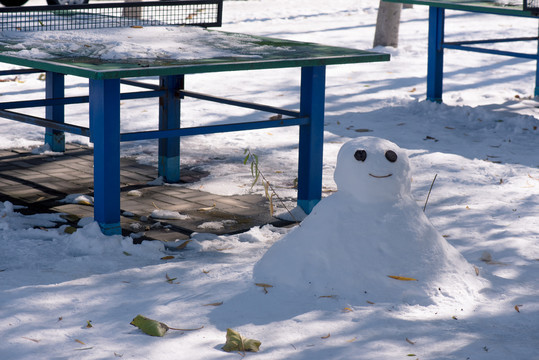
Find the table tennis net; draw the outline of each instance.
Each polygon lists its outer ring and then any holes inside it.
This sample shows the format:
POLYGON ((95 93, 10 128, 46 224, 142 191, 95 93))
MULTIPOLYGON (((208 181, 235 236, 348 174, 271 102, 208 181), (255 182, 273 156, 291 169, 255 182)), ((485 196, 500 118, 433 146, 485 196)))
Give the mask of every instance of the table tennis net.
POLYGON ((9 7, 0 8, 0 31, 35 31, 68 30, 126 27, 179 25, 210 27, 221 26, 222 18, 222 0, 195 0, 191 1, 178 0, 174 1, 156 1, 74 5, 9 7))

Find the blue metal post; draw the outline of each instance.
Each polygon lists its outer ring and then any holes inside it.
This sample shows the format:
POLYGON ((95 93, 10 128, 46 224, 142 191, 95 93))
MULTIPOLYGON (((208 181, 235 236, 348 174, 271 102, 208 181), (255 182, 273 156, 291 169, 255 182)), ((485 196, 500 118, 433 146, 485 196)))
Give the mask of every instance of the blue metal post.
MULTIPOLYGON (((159 104, 159 130, 180 129, 180 92, 183 88, 184 78, 183 74, 176 76, 160 76, 160 89, 166 91, 164 95, 160 97, 159 104)), ((163 177, 166 181, 172 183, 179 182, 180 178, 180 140, 178 136, 173 138, 167 138, 159 139, 158 162, 158 174, 163 177)))
MULTIPOLYGON (((46 99, 64 98, 65 78, 63 74, 52 72, 46 72, 46 99)), ((65 152, 65 136, 63 131, 54 130, 46 127, 45 132, 45 144, 48 144, 51 150, 55 152, 65 152)), ((46 118, 59 123, 64 123, 64 118, 65 114, 64 109, 64 104, 46 106, 46 118)))
POLYGON ((429 9, 429 23, 428 46, 428 58, 427 81, 427 99, 431 101, 442 102, 443 80, 443 51, 444 32, 445 12, 443 8, 440 8, 431 6, 429 9))
MULTIPOLYGON (((535 97, 539 96, 539 40, 537 43, 537 50, 536 69, 536 75, 535 84, 534 95, 535 97)), ((538 28, 538 32, 539 34, 539 30, 538 28)))
POLYGON ((89 84, 90 126, 90 139, 94 145, 94 218, 99 224, 103 233, 107 235, 121 234, 120 219, 120 79, 104 80, 91 80, 89 84))
POLYGON ((303 67, 301 74, 301 85, 300 108, 301 116, 306 116, 310 117, 310 123, 305 125, 300 125, 299 144, 298 188, 298 204, 308 215, 321 198, 322 180, 323 152, 324 114, 325 96, 325 66, 317 66, 315 67, 303 67))

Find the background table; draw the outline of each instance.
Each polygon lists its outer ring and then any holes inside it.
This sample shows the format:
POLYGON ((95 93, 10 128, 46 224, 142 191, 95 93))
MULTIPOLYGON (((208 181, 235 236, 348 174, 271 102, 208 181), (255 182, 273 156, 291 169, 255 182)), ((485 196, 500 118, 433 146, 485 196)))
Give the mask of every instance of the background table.
POLYGON ((523 53, 516 51, 505 51, 477 46, 483 44, 503 42, 530 41, 539 41, 539 36, 496 39, 482 39, 474 41, 444 42, 445 30, 445 9, 508 16, 537 18, 537 14, 524 10, 522 5, 502 5, 493 1, 437 0, 387 0, 385 1, 429 6, 428 58, 427 83, 427 99, 438 102, 442 101, 443 85, 443 56, 444 48, 502 55, 536 60, 537 64, 536 77, 534 95, 539 95, 539 50, 534 54, 523 53))
POLYGON ((256 57, 233 57, 201 58, 189 60, 159 60, 129 59, 117 61, 105 61, 94 58, 74 57, 50 53, 51 57, 45 59, 31 58, 0 46, 0 62, 24 66, 46 72, 46 99, 0 103, 0 117, 46 127, 46 141, 54 151, 62 151, 64 144, 64 131, 89 137, 94 147, 94 217, 105 234, 117 234, 121 232, 120 223, 120 142, 159 138, 159 175, 169 182, 179 182, 180 168, 180 137, 185 136, 296 125, 300 127, 299 144, 298 189, 297 203, 308 214, 321 198, 325 83, 325 70, 327 65, 384 61, 389 61, 389 55, 372 52, 300 42, 211 31, 218 39, 222 36, 234 36, 244 42, 238 52, 246 52, 245 43, 264 47, 264 52, 256 57), (286 110, 266 105, 243 102, 184 90, 184 76, 190 74, 247 70, 301 67, 300 110, 286 110), (282 119, 254 122, 184 128, 180 127, 180 100, 186 96, 283 115, 282 119), (159 97, 159 128, 151 131, 120 133, 120 100, 159 97), (64 117, 64 105, 89 102, 89 128, 66 123, 64 117), (73 75, 89 79, 89 96, 64 97, 64 75, 73 75), (14 108, 47 106, 46 118, 31 116, 9 110, 14 108), (158 75, 160 82, 158 86, 126 79, 158 75), (121 93, 120 88, 122 82, 145 89, 139 92, 121 93))

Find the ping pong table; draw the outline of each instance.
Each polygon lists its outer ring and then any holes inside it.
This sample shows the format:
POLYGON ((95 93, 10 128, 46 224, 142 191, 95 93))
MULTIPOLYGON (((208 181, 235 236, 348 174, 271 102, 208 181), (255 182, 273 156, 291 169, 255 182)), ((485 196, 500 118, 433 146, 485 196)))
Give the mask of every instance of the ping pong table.
POLYGON ((505 38, 447 42, 444 40, 445 30, 445 9, 459 11, 519 17, 538 18, 538 13, 524 4, 505 5, 494 1, 476 0, 385 0, 385 1, 429 6, 428 55, 427 82, 427 99, 436 102, 442 102, 443 84, 443 71, 444 49, 450 49, 493 54, 536 60, 536 75, 534 95, 539 96, 539 41, 538 50, 534 53, 525 53, 517 51, 508 51, 481 46, 486 44, 525 41, 538 41, 539 36, 525 37, 505 38))
MULTIPOLYGON (((99 223, 103 234, 120 234, 120 142, 150 139, 158 139, 158 174, 168 182, 178 182, 180 174, 180 137, 186 136, 299 125, 299 155, 297 204, 308 214, 321 198, 323 139, 326 65, 388 61, 390 55, 367 51, 211 30, 201 30, 207 33, 209 40, 206 45, 218 49, 223 38, 235 37, 226 50, 243 56, 202 56, 192 59, 131 59, 105 60, 97 57, 60 54, 56 49, 63 40, 58 40, 58 46, 49 46, 38 49, 46 57, 32 57, 29 53, 12 48, 0 40, 0 62, 18 65, 46 73, 45 98, 38 100, 25 100, 0 103, 0 117, 45 127, 46 133, 45 140, 54 151, 63 151, 65 132, 89 137, 94 149, 94 219, 99 223), (246 71, 282 68, 300 68, 300 109, 291 110, 197 93, 185 89, 184 79, 186 75, 216 72, 246 71), (181 127, 180 104, 184 96, 282 115, 281 119, 191 127, 181 127), (155 130, 120 133, 120 101, 151 97, 159 98, 159 119, 155 130), (89 102, 89 127, 84 127, 65 122, 64 105, 89 102), (89 79, 89 96, 65 97, 65 74, 89 79), (27 115, 11 109, 45 106, 46 110, 45 118, 27 115), (121 93, 121 83, 139 87, 141 91, 121 93), (141 82, 139 77, 158 76, 160 85, 141 82)), ((180 26, 173 31, 183 31, 180 26)))

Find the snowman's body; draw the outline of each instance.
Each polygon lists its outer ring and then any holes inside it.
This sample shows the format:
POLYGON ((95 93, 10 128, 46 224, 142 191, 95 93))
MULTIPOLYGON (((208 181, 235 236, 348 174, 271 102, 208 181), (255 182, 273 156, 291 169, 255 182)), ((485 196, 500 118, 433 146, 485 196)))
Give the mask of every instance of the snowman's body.
POLYGON ((418 304, 429 304, 443 298, 453 298, 465 301, 471 298, 482 285, 473 268, 434 228, 410 195, 410 171, 409 162, 405 152, 389 141, 371 137, 364 137, 345 143, 339 152, 335 174, 338 191, 320 202, 302 224, 272 246, 255 266, 254 275, 256 281, 312 293, 318 296, 336 295, 350 299, 376 301, 395 301, 418 304), (396 279, 388 276, 401 277, 396 279))

